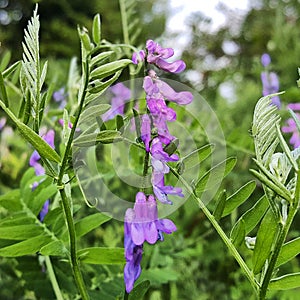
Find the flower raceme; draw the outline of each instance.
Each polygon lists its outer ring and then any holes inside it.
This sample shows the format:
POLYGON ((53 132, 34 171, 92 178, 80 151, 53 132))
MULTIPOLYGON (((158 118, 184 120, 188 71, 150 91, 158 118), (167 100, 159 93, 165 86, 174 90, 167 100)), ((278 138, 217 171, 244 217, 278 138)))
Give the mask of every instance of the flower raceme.
POLYGON ((153 195, 146 196, 143 192, 138 192, 136 196, 135 204, 133 209, 127 209, 125 216, 124 237, 124 241, 126 264, 124 270, 124 278, 127 292, 129 293, 132 289, 135 281, 139 276, 141 272, 141 268, 140 263, 142 258, 143 248, 143 244, 146 240, 149 244, 154 244, 159 240, 163 240, 163 233, 169 234, 176 231, 176 226, 171 220, 165 219, 158 219, 157 203, 153 195))
MULTIPOLYGON (((150 155, 152 172, 151 181, 153 193, 147 196, 142 192, 137 193, 133 209, 127 209, 125 216, 124 233, 124 241, 126 264, 124 270, 124 278, 126 289, 128 293, 133 289, 134 283, 140 275, 141 271, 141 262, 144 242, 151 244, 155 244, 158 240, 163 241, 163 233, 169 234, 176 231, 176 225, 170 220, 166 219, 158 220, 157 200, 164 204, 172 204, 167 195, 176 195, 180 197, 184 196, 181 188, 168 185, 164 185, 166 180, 165 175, 170 172, 168 162, 175 162, 179 160, 179 156, 174 153, 169 154, 163 149, 177 138, 169 133, 168 122, 175 122, 177 117, 175 110, 169 107, 167 102, 171 102, 181 105, 188 105, 193 99, 193 94, 187 91, 183 91, 177 92, 165 82, 159 78, 154 70, 150 69, 144 79, 143 84, 143 88, 146 94, 146 99, 148 114, 143 114, 140 118, 140 139, 144 143, 146 154, 150 155)), ((186 66, 182 60, 178 60, 174 62, 167 62, 166 60, 173 56, 174 52, 172 48, 164 48, 151 40, 146 41, 146 49, 133 54, 132 59, 133 63, 137 64, 144 61, 149 67, 152 65, 164 71, 172 73, 178 73, 184 70, 186 66)))
MULTIPOLYGON (((271 60, 270 56, 266 53, 264 54, 263 54, 261 58, 261 62, 262 64, 265 69, 265 71, 261 72, 261 79, 263 87, 263 91, 262 92, 263 96, 265 96, 276 93, 279 91, 279 81, 278 77, 276 73, 267 71, 267 68, 271 62, 271 60)), ((272 103, 278 107, 279 109, 281 106, 281 102, 279 96, 276 96, 272 97, 272 103)))

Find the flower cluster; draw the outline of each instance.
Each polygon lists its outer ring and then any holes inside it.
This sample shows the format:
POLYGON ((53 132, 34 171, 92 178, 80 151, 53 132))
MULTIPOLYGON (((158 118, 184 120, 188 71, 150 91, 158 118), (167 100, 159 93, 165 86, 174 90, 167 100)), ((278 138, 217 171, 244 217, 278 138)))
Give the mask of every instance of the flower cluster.
POLYGON ((117 114, 122 115, 124 114, 125 105, 128 100, 130 100, 131 96, 131 91, 122 83, 118 83, 112 86, 111 86, 109 90, 113 93, 113 97, 111 101, 112 107, 105 113, 102 116, 103 121, 106 121, 114 118, 117 114))
MULTIPOLYGON (((269 55, 270 54, 264 53, 261 58, 261 62, 263 66, 265 69, 265 71, 261 72, 261 79, 263 87, 263 91, 262 92, 263 96, 265 96, 276 93, 279 91, 279 80, 277 74, 273 72, 269 72, 267 69, 271 62, 271 59, 269 55)), ((272 99, 272 103, 278 107, 279 109, 281 106, 281 102, 279 96, 273 96, 272 99)))
MULTIPOLYGON (((286 121, 287 125, 282 127, 282 132, 287 133, 292 133, 292 135, 289 141, 292 146, 293 144, 294 149, 298 148, 300 145, 300 138, 298 129, 294 119, 292 118, 290 118, 286 121)), ((300 103, 291 103, 287 105, 287 109, 288 108, 296 112, 296 115, 300 121, 300 114, 295 111, 300 111, 300 103)))
MULTIPOLYGON (((185 91, 177 92, 166 83, 159 78, 154 70, 150 69, 144 79, 143 86, 146 96, 147 108, 150 114, 145 114, 141 116, 141 139, 145 145, 146 155, 151 156, 151 167, 152 171, 151 180, 153 190, 153 194, 147 195, 142 192, 138 192, 136 196, 134 208, 127 210, 125 216, 124 241, 126 264, 124 270, 124 277, 127 293, 132 290, 134 283, 141 273, 141 262, 143 250, 143 243, 155 244, 158 240, 163 241, 163 233, 169 234, 176 231, 176 226, 171 220, 165 219, 158 219, 157 200, 164 204, 172 204, 168 197, 170 195, 184 196, 181 188, 169 185, 165 185, 165 175, 169 173, 170 169, 168 163, 180 160, 176 153, 167 153, 166 146, 176 139, 169 131, 167 123, 172 122, 176 120, 176 111, 168 106, 167 101, 173 102, 179 105, 185 105, 190 103, 193 99, 193 95, 189 92, 185 91)), ((185 69, 185 64, 181 59, 174 62, 168 62, 167 59, 173 56, 174 52, 172 48, 163 48, 152 40, 148 40, 146 44, 146 51, 142 50, 137 53, 134 53, 132 59, 135 64, 142 62, 152 65, 164 71, 175 73, 179 73, 185 69)))
MULTIPOLYGON (((45 174, 45 170, 41 164, 40 163, 40 157, 39 153, 35 150, 32 154, 29 160, 29 165, 35 169, 35 173, 37 176, 45 174)), ((45 141, 53 148, 54 148, 54 140, 55 134, 54 130, 51 129, 43 135, 42 136, 45 141)), ((40 221, 43 221, 45 217, 48 212, 48 210, 50 202, 49 200, 46 200, 39 214, 39 217, 40 221)), ((40 183, 36 182, 33 185, 32 189, 35 189, 38 185, 40 183)))

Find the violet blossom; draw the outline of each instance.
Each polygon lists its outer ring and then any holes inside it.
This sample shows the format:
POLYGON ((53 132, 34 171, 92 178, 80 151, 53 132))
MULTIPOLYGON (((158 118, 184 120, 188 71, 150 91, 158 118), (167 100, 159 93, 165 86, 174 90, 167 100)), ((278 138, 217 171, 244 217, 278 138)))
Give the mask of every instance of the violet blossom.
MULTIPOLYGON (((282 127, 282 132, 287 133, 292 133, 292 135, 289 141, 292 146, 293 144, 294 149, 298 148, 300 145, 300 137, 298 129, 295 121, 293 118, 289 118, 286 122, 287 125, 282 127)), ((295 105, 295 107, 297 107, 296 104, 289 104, 288 106, 292 107, 295 105)), ((298 118, 300 121, 300 115, 299 113, 295 113, 298 118)))
POLYGON ((134 283, 140 275, 141 271, 141 266, 140 266, 143 250, 143 243, 146 241, 151 244, 155 243, 159 240, 163 241, 163 233, 170 234, 178 229, 171 220, 165 219, 158 220, 157 204, 153 195, 146 196, 143 192, 137 192, 135 204, 133 209, 130 208, 126 210, 124 226, 124 243, 126 264, 124 268, 124 279, 127 293, 129 293, 133 288, 134 283))
POLYGON ((63 109, 66 105, 66 100, 67 94, 65 90, 65 87, 63 87, 53 93, 53 98, 55 102, 59 103, 59 108, 63 109))
POLYGON ((103 122, 112 119, 118 114, 123 115, 124 113, 125 105, 128 100, 130 100, 131 96, 131 91, 122 83, 117 83, 117 84, 111 87, 110 90, 114 95, 114 96, 111 101, 111 103, 112 107, 106 112, 102 115, 103 122))
MULTIPOLYGON (((158 220, 158 215, 156 199, 165 204, 173 204, 167 197, 171 194, 183 197, 182 188, 165 185, 165 175, 170 172, 169 162, 175 162, 179 160, 178 155, 174 153, 170 155, 163 149, 176 138, 170 134, 167 123, 176 121, 176 111, 172 108, 168 107, 166 101, 170 101, 180 105, 185 105, 190 103, 193 99, 192 93, 185 91, 177 92, 166 83, 159 79, 154 70, 148 70, 148 76, 144 77, 143 87, 146 93, 146 99, 149 115, 145 114, 141 116, 140 138, 144 143, 146 152, 150 153, 152 171, 151 182, 153 190, 153 194, 147 196, 142 192, 137 192, 134 208, 126 210, 124 229, 124 243, 126 264, 124 270, 124 279, 127 293, 129 293, 133 288, 134 283, 140 275, 141 271, 140 263, 142 258, 143 248, 144 241, 150 244, 155 244, 158 240, 164 241, 163 233, 169 234, 177 230, 174 223, 167 219, 158 220)), ((185 69, 185 64, 181 59, 174 62, 167 62, 166 60, 174 55, 174 50, 171 48, 163 48, 152 40, 148 40, 146 44, 146 51, 141 50, 139 53, 134 53, 131 60, 136 64, 144 60, 147 64, 154 65, 162 70, 173 73, 179 73, 185 69)))
MULTIPOLYGON (((265 96, 276 93, 279 91, 279 81, 278 77, 276 73, 265 70, 266 71, 261 72, 261 79, 263 87, 262 93, 264 97, 265 96)), ((262 64, 265 68, 270 64, 271 60, 271 59, 269 55, 265 53, 265 54, 262 55, 261 60, 262 64)), ((281 106, 281 102, 279 96, 273 96, 271 100, 273 104, 277 106, 279 109, 281 106)))
POLYGON ((6 123, 6 119, 7 118, 4 117, 0 118, 0 129, 1 131, 4 127, 6 123))
MULTIPOLYGON (((45 174, 45 170, 41 164, 39 162, 41 158, 38 152, 35 150, 32 154, 29 161, 29 165, 35 169, 35 174, 38 176, 43 175, 45 174)), ((51 129, 42 136, 42 137, 54 150, 54 140, 55 134, 54 130, 51 129)), ((48 212, 49 208, 50 201, 46 200, 39 214, 39 220, 42 222, 48 212)), ((33 190, 37 187, 39 183, 35 182, 32 187, 33 190)))

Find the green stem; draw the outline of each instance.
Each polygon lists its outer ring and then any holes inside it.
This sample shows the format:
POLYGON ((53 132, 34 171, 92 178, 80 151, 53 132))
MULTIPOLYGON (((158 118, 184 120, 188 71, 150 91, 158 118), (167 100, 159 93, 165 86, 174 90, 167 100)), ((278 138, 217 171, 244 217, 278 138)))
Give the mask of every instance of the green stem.
POLYGON ((268 287, 269 284, 272 277, 273 272, 280 252, 285 240, 290 227, 295 216, 297 211, 297 207, 290 207, 290 209, 286 222, 283 226, 281 225, 278 235, 278 237, 274 246, 274 250, 270 259, 267 270, 263 279, 262 284, 260 290, 259 299, 262 300, 266 299, 266 295, 268 287))
POLYGON ((273 274, 280 251, 286 239, 289 230, 298 209, 300 198, 300 172, 298 169, 297 174, 297 181, 295 195, 293 200, 289 208, 289 212, 286 220, 281 227, 279 232, 278 237, 274 246, 274 251, 270 259, 268 267, 263 279, 260 291, 259 298, 260 300, 264 300, 266 297, 267 289, 273 274))
POLYGON ((71 263, 75 280, 79 291, 83 300, 87 300, 89 298, 83 279, 79 266, 77 258, 76 235, 71 208, 69 204, 69 200, 66 194, 63 181, 63 177, 65 173, 68 163, 69 156, 71 152, 71 148, 77 124, 78 124, 79 118, 83 108, 84 101, 86 94, 86 90, 88 83, 88 63, 86 59, 84 74, 85 74, 83 92, 82 92, 75 120, 69 136, 62 161, 60 170, 57 181, 57 186, 59 190, 61 197, 69 235, 70 253, 71 263))
POLYGON ((227 236, 226 234, 220 226, 217 221, 207 208, 200 198, 197 197, 194 192, 190 186, 175 170, 175 169, 170 166, 169 166, 171 171, 181 182, 185 187, 188 192, 197 203, 198 205, 205 215, 209 220, 229 250, 232 255, 238 263, 240 266, 245 275, 248 279, 256 293, 258 293, 259 286, 257 282, 252 273, 243 259, 231 241, 227 236))
POLYGON ((124 43, 129 45, 130 44, 129 37, 128 29, 127 18, 125 3, 125 1, 123 0, 119 0, 120 9, 122 25, 123 33, 123 37, 124 43))
POLYGON ((45 256, 45 261, 47 269, 48 274, 55 294, 57 300, 64 300, 55 275, 51 261, 49 256, 45 256))
POLYGON ((71 266, 72 264, 73 273, 78 289, 83 300, 88 300, 89 296, 87 292, 79 266, 77 258, 76 236, 75 227, 73 220, 71 209, 70 207, 68 198, 64 189, 60 189, 60 193, 67 223, 68 230, 69 236, 70 250, 71 266))

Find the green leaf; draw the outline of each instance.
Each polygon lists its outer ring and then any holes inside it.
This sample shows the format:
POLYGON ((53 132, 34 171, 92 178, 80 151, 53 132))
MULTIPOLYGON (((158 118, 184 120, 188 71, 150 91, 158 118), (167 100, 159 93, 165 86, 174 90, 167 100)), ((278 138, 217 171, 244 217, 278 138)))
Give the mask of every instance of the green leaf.
POLYGON ((7 77, 19 67, 21 63, 21 61, 17 61, 8 68, 2 72, 3 78, 6 78, 7 77))
POLYGON ((107 52, 102 52, 98 54, 97 55, 92 57, 90 65, 91 68, 93 68, 93 67, 106 59, 107 59, 115 53, 114 51, 105 51, 107 52))
POLYGON ((263 196, 256 202, 254 206, 242 215, 236 223, 233 228, 232 233, 238 228, 239 228, 239 223, 242 222, 245 224, 245 234, 247 234, 254 229, 264 215, 267 210, 269 206, 269 202, 266 196, 263 196))
POLYGON ((179 139, 176 138, 173 140, 167 145, 162 149, 170 156, 177 150, 179 143, 179 139))
POLYGON ((111 130, 105 130, 98 133, 93 133, 89 134, 81 135, 77 138, 74 141, 74 145, 80 147, 86 147, 93 146, 100 142, 100 143, 107 144, 115 142, 118 142, 122 140, 121 134, 119 131, 111 130))
POLYGON ((214 210, 213 215, 214 216, 216 220, 220 220, 220 219, 222 216, 225 206, 227 196, 226 194, 226 190, 223 190, 219 195, 216 205, 214 210))
POLYGON ((75 223, 76 236, 79 237, 80 237, 86 234, 92 230, 98 227, 112 218, 110 217, 100 213, 96 213, 96 214, 91 215, 84 218, 75 223))
POLYGON ((31 238, 36 236, 40 234, 42 234, 43 230, 44 229, 36 224, 31 224, 29 225, 5 226, 1 227, 0 228, 0 239, 15 240, 23 240, 31 238))
POLYGON ((8 65, 10 61, 11 57, 11 52, 9 51, 4 51, 4 55, 3 53, 0 64, 0 72, 3 72, 4 70, 8 65))
MULTIPOLYGON (((5 194, 0 196, 0 206, 10 211, 18 211, 22 209, 22 205, 20 201, 20 190, 11 190, 5 194)), ((1 223, 2 219, 0 222, 1 223)))
POLYGON ((0 256, 9 257, 23 256, 24 255, 34 254, 39 251, 42 246, 50 242, 51 238, 47 236, 39 235, 21 242, 5 247, 1 249, 0 250, 0 256))
POLYGON ((0 70, 0 97, 4 102, 5 106, 8 107, 9 105, 6 89, 4 82, 4 79, 2 75, 2 73, 0 70))
POLYGON ((47 200, 57 193, 57 189, 55 185, 52 182, 52 178, 48 178, 51 179, 46 183, 43 186, 43 182, 39 184, 39 186, 33 191, 34 198, 30 200, 27 204, 30 210, 36 215, 39 213, 43 206, 46 200, 47 200), (36 191, 37 189, 37 193, 34 193, 36 191), (48 182, 50 181, 51 183, 48 182))
POLYGON ((195 150, 186 156, 182 158, 181 162, 178 164, 183 164, 184 170, 187 170, 194 167, 198 165, 203 161, 212 153, 214 147, 212 144, 208 144, 204 146, 195 150))
POLYGON ((132 64, 132 61, 129 59, 122 59, 120 60, 114 61, 100 66, 93 70, 90 75, 92 79, 101 79, 109 76, 117 72, 118 71, 123 69, 130 64, 132 64))
POLYGON ((295 257, 300 253, 300 237, 299 237, 284 244, 282 248, 281 249, 280 253, 276 262, 276 267, 278 267, 283 264, 289 261, 295 257))
POLYGON ((86 29, 85 28, 81 29, 78 25, 78 32, 81 42, 82 45, 84 49, 88 52, 90 52, 93 48, 93 44, 92 46, 91 41, 86 29))
MULTIPOLYGON (((121 69, 120 71, 116 72, 114 76, 109 79, 105 81, 100 81, 102 80, 97 79, 89 83, 88 90, 89 93, 94 94, 99 94, 99 93, 104 91, 107 87, 111 86, 119 77, 122 71, 121 69)), ((90 102, 91 100, 90 101, 87 97, 87 102, 90 102)), ((93 101, 96 98, 92 98, 93 101)))
POLYGON ((80 260, 82 262, 90 264, 124 264, 125 262, 124 253, 124 249, 122 248, 112 248, 98 247, 94 247, 92 248, 88 248, 82 249, 77 252, 78 257, 80 260))
POLYGON ((64 245, 61 241, 53 241, 48 244, 47 244, 40 249, 40 254, 46 256, 66 256, 67 252, 68 252, 64 245))
POLYGON ((124 120, 122 116, 118 114, 116 117, 116 127, 117 131, 118 131, 122 133, 124 132, 124 120))
POLYGON ((101 26, 100 15, 98 14, 96 14, 93 20, 92 34, 95 44, 99 44, 101 40, 101 26))
POLYGON ((41 157, 48 159, 55 162, 60 163, 60 157, 55 150, 51 148, 49 144, 46 142, 37 134, 30 128, 26 125, 21 122, 17 119, 13 119, 13 120, 18 128, 23 137, 37 150, 41 157))
POLYGON ((103 114, 111 108, 111 105, 107 104, 101 104, 97 105, 94 105, 89 107, 84 110, 80 117, 80 121, 79 121, 81 124, 85 122, 95 122, 96 117, 101 115, 103 114))
POLYGON ((236 158, 232 157, 230 157, 218 164, 213 167, 202 176, 196 184, 195 189, 196 194, 200 194, 204 191, 213 188, 222 181, 224 177, 226 177, 231 170, 232 170, 236 163, 236 158))
POLYGON ((245 223, 243 219, 238 223, 234 227, 231 232, 230 237, 234 245, 237 247, 239 246, 244 242, 246 234, 245 225, 245 223))
POLYGON ((258 231, 255 245, 252 259, 253 265, 253 273, 258 275, 262 269, 271 252, 272 246, 277 233, 278 224, 274 215, 273 210, 269 209, 262 221, 258 231))
POLYGON ((138 300, 143 299, 144 296, 148 290, 150 286, 150 282, 149 280, 145 280, 136 286, 134 288, 130 293, 128 299, 131 300, 138 300))
POLYGON ((300 287, 300 273, 291 273, 293 274, 289 274, 276 278, 275 278, 270 281, 269 288, 271 290, 285 290, 292 289, 300 287))
POLYGON ((248 199, 249 197, 253 192, 256 186, 256 185, 255 181, 250 181, 240 188, 238 191, 228 198, 227 199, 225 203, 225 207, 222 216, 223 217, 229 214, 235 209, 248 199))

